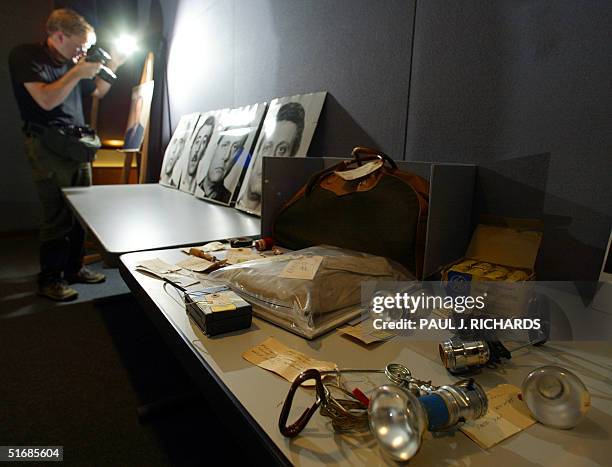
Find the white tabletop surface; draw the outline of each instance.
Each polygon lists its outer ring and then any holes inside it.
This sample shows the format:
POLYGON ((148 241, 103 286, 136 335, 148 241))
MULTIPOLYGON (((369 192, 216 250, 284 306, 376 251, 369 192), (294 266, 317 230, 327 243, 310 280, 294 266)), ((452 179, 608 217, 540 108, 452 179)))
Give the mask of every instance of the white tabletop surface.
POLYGON ((201 244, 210 241, 234 237, 260 235, 260 219, 229 207, 219 205, 196 198, 193 195, 157 184, 101 185, 87 187, 65 188, 63 192, 69 204, 78 216, 97 238, 108 253, 117 255, 129 252, 201 244))
MULTIPOLYGON (((334 332, 310 342, 255 317, 251 329, 210 338, 205 336, 186 314, 178 292, 168 285, 165 292, 161 281, 135 271, 135 266, 140 260, 158 257, 172 264, 184 257, 184 253, 174 250, 131 253, 120 257, 123 264, 158 307, 159 311, 176 329, 193 352, 203 359, 276 445, 293 464, 301 466, 332 464, 377 466, 385 464, 371 435, 353 436, 335 434, 327 420, 317 412, 301 435, 291 440, 283 437, 278 428, 278 417, 290 384, 279 376, 253 365, 242 358, 241 354, 271 336, 288 346, 320 360, 332 361, 345 368, 383 368, 388 362, 399 362, 408 366, 414 375, 439 385, 455 381, 440 364, 436 342, 410 342, 397 338, 372 348, 366 348, 334 332)), ((612 439, 612 343, 549 343, 541 347, 522 350, 498 370, 486 369, 476 378, 487 390, 503 382, 519 386, 526 374, 537 366, 555 364, 568 368, 582 379, 591 392, 592 406, 585 419, 573 430, 558 430, 537 424, 488 450, 481 449, 461 432, 438 438, 425 440, 421 450, 411 462, 411 466, 519 467, 524 466, 611 466, 608 450, 612 439)), ((310 397, 298 391, 296 402, 305 408, 310 397)))

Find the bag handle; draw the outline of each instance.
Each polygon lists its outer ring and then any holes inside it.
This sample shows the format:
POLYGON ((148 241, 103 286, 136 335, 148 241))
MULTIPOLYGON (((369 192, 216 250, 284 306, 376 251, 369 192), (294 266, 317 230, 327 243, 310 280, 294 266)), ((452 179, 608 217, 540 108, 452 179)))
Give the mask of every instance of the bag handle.
POLYGON ((381 159, 385 162, 389 163, 392 170, 397 170, 397 165, 393 159, 386 154, 382 152, 369 147, 357 146, 352 150, 351 154, 354 159, 348 162, 347 166, 352 164, 356 162, 360 166, 363 161, 368 161, 376 159, 381 159), (364 157, 360 157, 361 154, 367 155, 364 157))
POLYGON ((383 152, 367 147, 357 146, 351 152, 353 159, 342 161, 330 167, 324 169, 312 175, 307 184, 305 190, 305 194, 307 195, 312 191, 314 187, 323 176, 335 171, 343 171, 348 169, 351 165, 356 164, 360 167, 363 162, 379 159, 389 163, 393 172, 398 168, 396 162, 383 152), (362 153, 366 156, 361 156, 362 153))

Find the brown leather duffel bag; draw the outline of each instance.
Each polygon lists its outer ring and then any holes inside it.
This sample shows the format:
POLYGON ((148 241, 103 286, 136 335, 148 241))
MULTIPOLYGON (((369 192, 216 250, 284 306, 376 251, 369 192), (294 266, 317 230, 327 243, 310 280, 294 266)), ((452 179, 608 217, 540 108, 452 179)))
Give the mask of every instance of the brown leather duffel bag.
POLYGON ((339 163, 316 174, 292 198, 278 213, 273 224, 274 236, 277 244, 295 250, 322 244, 327 244, 386 257, 403 264, 417 278, 421 278, 429 193, 429 183, 423 178, 415 174, 400 170, 389 156, 370 148, 357 147, 352 150, 353 159, 339 163))

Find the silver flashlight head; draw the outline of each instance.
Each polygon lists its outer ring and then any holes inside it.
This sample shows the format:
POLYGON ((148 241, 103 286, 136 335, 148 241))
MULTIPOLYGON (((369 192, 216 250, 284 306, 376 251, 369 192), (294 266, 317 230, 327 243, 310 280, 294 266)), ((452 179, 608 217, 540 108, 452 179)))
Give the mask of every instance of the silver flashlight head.
POLYGON ((455 373, 463 372, 487 363, 490 358, 490 350, 488 344, 483 340, 464 341, 460 339, 455 338, 443 342, 439 344, 439 352, 442 363, 450 372, 455 373))
POLYGON ((427 416, 423 407, 417 398, 410 392, 396 385, 385 385, 376 389, 372 394, 368 412, 370 428, 382 451, 395 462, 407 462, 417 453, 421 446, 423 434, 427 426, 427 416))
POLYGON ((488 407, 488 398, 483 387, 472 379, 466 379, 451 385, 442 386, 433 393, 438 395, 443 399, 448 410, 448 421, 446 425, 438 428, 443 429, 449 428, 463 421, 475 420, 482 417, 487 413, 488 407))

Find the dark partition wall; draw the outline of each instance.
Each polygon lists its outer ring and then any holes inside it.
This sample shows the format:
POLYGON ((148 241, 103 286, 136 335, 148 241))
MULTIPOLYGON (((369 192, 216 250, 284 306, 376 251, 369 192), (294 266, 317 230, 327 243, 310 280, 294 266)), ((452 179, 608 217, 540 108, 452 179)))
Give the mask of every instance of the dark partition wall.
POLYGON ((309 151, 310 155, 346 157, 355 145, 368 145, 377 147, 400 160, 403 156, 403 140, 400 136, 405 125, 414 5, 412 1, 337 0, 333 1, 261 1, 244 0, 236 2, 236 39, 235 99, 238 104, 269 99, 273 97, 327 89, 328 95, 315 138, 309 151))
POLYGON ((403 159, 414 2, 402 0, 337 0, 331 1, 309 0, 206 0, 162 1, 165 19, 173 18, 173 25, 167 24, 170 46, 168 78, 172 120, 174 125, 181 114, 192 111, 237 106, 270 100, 275 97, 325 90, 329 92, 310 153, 319 156, 347 156, 354 145, 374 145, 398 159, 403 159))
POLYGON ((566 277, 595 278, 610 231, 612 211, 612 46, 610 40, 612 25, 612 3, 605 1, 452 2, 435 0, 417 2, 411 88, 407 129, 406 159, 468 162, 489 165, 494 161, 541 153, 551 153, 545 172, 535 174, 544 165, 519 163, 513 170, 506 163, 502 173, 495 177, 496 166, 478 172, 485 177, 480 203, 490 211, 503 211, 510 201, 520 199, 525 214, 540 211, 547 224, 542 255, 546 260, 547 279, 566 277), (524 199, 534 175, 544 182, 532 199, 524 199), (493 179, 498 190, 489 191, 483 188, 493 179), (506 199, 497 204, 501 192, 506 199))

